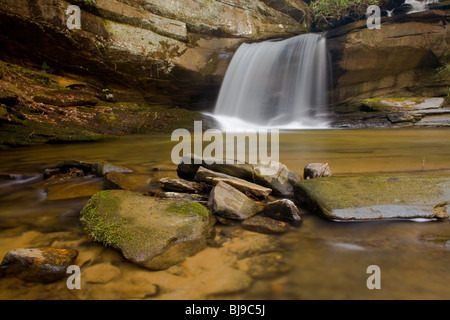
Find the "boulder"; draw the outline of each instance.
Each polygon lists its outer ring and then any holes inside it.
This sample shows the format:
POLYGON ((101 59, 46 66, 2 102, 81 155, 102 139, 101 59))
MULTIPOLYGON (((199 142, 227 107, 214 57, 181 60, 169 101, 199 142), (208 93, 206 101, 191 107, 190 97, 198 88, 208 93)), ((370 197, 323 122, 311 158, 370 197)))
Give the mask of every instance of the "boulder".
POLYGON ((274 195, 292 197, 294 193, 294 188, 295 184, 301 180, 299 176, 294 172, 289 170, 285 165, 275 161, 271 161, 271 162, 254 166, 254 182, 272 189, 274 195))
POLYGON ((218 182, 212 191, 209 198, 208 206, 213 214, 225 218, 237 220, 245 220, 255 215, 263 209, 263 207, 252 200, 235 188, 223 182, 218 182))
POLYGON ((355 177, 340 177, 306 180, 297 184, 295 192, 298 199, 303 203, 307 203, 312 211, 332 220, 366 220, 389 219, 412 219, 417 218, 438 219, 448 219, 450 211, 450 176, 425 176, 377 176, 355 177))
POLYGON ((294 226, 299 226, 302 224, 302 220, 301 216, 300 211, 293 201, 287 199, 278 200, 273 202, 268 203, 264 208, 261 215, 277 220, 286 222, 294 226))
POLYGON ((314 163, 307 165, 304 170, 304 178, 305 180, 310 179, 326 177, 331 177, 332 173, 330 168, 328 164, 320 163, 314 163))
POLYGON ((245 220, 242 224, 243 227, 248 230, 268 234, 278 234, 285 233, 291 230, 291 226, 285 222, 273 219, 265 216, 258 215, 245 220))
POLYGON ((80 215, 80 219, 83 231, 96 241, 118 250, 128 260, 144 267, 155 270, 165 269, 181 262, 186 258, 195 254, 203 249, 206 244, 206 235, 209 229, 209 214, 207 209, 200 204, 183 201, 168 200, 145 196, 131 191, 119 190, 110 190, 100 192, 90 199, 80 215))
POLYGON ((68 267, 74 263, 78 255, 78 251, 71 249, 60 249, 44 247, 42 248, 20 248, 9 251, 5 256, 0 266, 0 276, 15 276, 29 282, 39 282, 48 283, 60 280, 68 275, 66 273, 68 267))

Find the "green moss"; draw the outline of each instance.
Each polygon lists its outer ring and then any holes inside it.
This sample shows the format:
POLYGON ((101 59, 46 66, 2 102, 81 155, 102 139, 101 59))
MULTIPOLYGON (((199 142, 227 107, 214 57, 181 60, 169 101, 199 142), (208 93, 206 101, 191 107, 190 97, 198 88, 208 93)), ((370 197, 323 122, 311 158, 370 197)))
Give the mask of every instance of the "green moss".
POLYGON ((130 239, 134 236, 126 230, 127 222, 125 219, 115 220, 110 216, 119 208, 119 199, 108 196, 108 191, 102 191, 93 196, 81 212, 80 216, 80 220, 84 229, 87 230, 88 235, 96 241, 101 243, 106 246, 114 246, 130 239), (99 208, 101 202, 101 209, 99 208))
POLYGON ((176 204, 172 204, 167 208, 167 212, 181 214, 179 215, 188 216, 196 215, 202 218, 203 220, 208 219, 209 215, 209 213, 207 209, 202 205, 198 203, 192 202, 194 203, 185 203, 180 205, 176 204))

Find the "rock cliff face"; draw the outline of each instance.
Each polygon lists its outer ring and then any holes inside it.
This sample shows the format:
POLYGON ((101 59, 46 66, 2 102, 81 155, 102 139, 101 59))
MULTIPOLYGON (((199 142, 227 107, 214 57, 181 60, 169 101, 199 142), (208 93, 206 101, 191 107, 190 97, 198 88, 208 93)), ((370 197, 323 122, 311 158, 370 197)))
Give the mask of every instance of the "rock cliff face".
POLYGON ((369 30, 366 25, 366 21, 360 21, 333 30, 328 33, 329 47, 333 63, 333 96, 334 104, 340 105, 337 109, 352 111, 362 105, 363 99, 394 96, 399 97, 444 97, 450 94, 450 49, 449 6, 444 4, 440 8, 421 13, 383 18, 380 30, 369 30))
POLYGON ((307 22, 303 1, 296 0, 274 1, 210 0, 179 0, 173 1, 151 0, 98 0, 94 1, 76 0, 2 0, 0 8, 0 51, 2 60, 27 61, 39 66, 45 63, 57 73, 69 72, 102 81, 103 89, 116 83, 135 88, 134 95, 143 97, 155 104, 200 107, 205 106, 214 99, 232 54, 239 44, 248 40, 257 40, 276 37, 288 37, 304 32, 307 22), (70 15, 65 12, 71 4, 81 7, 81 29, 69 30, 66 24, 70 15))

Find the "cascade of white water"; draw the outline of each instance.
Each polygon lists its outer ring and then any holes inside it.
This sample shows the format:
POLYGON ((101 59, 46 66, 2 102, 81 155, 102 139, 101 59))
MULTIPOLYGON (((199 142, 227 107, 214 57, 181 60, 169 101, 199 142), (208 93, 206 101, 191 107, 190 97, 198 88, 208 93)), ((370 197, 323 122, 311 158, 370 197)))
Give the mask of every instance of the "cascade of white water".
POLYGON ((231 128, 237 126, 309 128, 326 126, 325 108, 327 104, 328 58, 325 38, 318 34, 307 34, 281 41, 270 41, 252 44, 243 44, 237 51, 232 60, 223 83, 213 116, 225 127, 231 128))

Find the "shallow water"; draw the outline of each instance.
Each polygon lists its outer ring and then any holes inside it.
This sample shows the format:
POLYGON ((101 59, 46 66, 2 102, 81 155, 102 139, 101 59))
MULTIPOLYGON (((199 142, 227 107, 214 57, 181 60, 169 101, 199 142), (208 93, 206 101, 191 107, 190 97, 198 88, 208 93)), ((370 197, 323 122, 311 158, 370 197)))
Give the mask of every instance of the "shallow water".
MULTIPOLYGON (((45 285, 25 282, 16 278, 0 279, 0 299, 214 299, 219 298, 242 299, 450 299, 448 267, 450 263, 450 221, 428 222, 395 221, 344 223, 326 221, 311 214, 305 215, 303 225, 282 236, 260 235, 233 227, 219 227, 208 248, 180 265, 165 271, 154 272, 143 269, 125 261, 114 251, 92 242, 80 229, 78 215, 88 198, 102 186, 98 178, 80 178, 70 182, 70 191, 61 188, 63 196, 54 196, 41 177, 43 170, 63 160, 74 159, 89 161, 106 160, 154 177, 175 176, 174 167, 169 158, 174 145, 169 136, 129 137, 106 143, 42 146, 0 152, 0 258, 10 250, 18 247, 49 246, 77 249, 80 253, 76 262, 82 269, 82 290, 68 290, 65 281, 45 285), (366 271, 371 264, 381 267, 381 290, 369 290, 365 284, 369 276, 366 271), (1 174, 15 174, 11 180, 1 174), (153 171, 155 167, 169 171, 153 171)), ((280 138, 280 160, 300 175, 305 165, 312 162, 328 162, 335 175, 387 173, 416 174, 450 173, 450 131, 443 129, 379 129, 375 130, 332 130, 292 131, 283 133, 280 138)))

